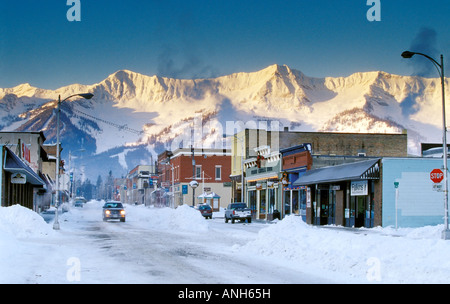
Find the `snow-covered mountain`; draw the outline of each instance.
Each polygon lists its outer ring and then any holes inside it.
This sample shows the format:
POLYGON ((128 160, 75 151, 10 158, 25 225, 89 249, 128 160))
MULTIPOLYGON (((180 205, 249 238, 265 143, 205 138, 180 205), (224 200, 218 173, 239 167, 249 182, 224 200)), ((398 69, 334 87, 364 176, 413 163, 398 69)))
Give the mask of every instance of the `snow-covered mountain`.
MULTIPOLYGON (((82 154, 83 164, 92 171, 91 180, 111 169, 115 176, 123 175, 137 165, 147 163, 162 150, 190 146, 192 133, 196 145, 222 147, 224 134, 231 135, 240 124, 246 127, 265 126, 262 122, 279 121, 282 127, 288 127, 292 130, 349 132, 398 133, 408 129, 409 152, 417 155, 420 142, 440 142, 442 137, 441 80, 393 75, 382 72, 357 73, 347 77, 329 78, 312 78, 286 66, 272 65, 260 71, 249 73, 238 73, 212 79, 173 79, 155 76, 148 76, 125 70, 116 72, 98 84, 88 85, 73 84, 53 91, 35 88, 26 83, 13 88, 0 89, 0 130, 43 130, 48 142, 56 142, 56 121, 55 108, 58 95, 64 98, 76 93, 91 92, 95 95, 92 100, 72 99, 64 102, 61 108, 61 131, 64 150, 63 157, 67 157, 68 151, 87 150, 82 154)), ((450 96, 448 86, 446 92, 450 96)))

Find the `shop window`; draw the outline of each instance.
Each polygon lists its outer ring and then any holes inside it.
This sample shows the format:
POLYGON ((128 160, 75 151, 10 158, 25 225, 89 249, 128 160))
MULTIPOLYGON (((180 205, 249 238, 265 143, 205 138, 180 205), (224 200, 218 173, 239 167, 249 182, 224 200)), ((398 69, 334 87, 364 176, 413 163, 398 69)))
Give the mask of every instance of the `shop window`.
POLYGON ((256 197, 256 191, 248 191, 248 196, 249 208, 251 209, 252 215, 255 215, 256 213, 257 208, 256 197))
POLYGON ((202 178, 202 166, 196 166, 196 173, 195 178, 200 179, 202 178))
POLYGON ((216 166, 215 169, 215 179, 217 180, 221 180, 221 168, 222 170, 221 166, 216 166))

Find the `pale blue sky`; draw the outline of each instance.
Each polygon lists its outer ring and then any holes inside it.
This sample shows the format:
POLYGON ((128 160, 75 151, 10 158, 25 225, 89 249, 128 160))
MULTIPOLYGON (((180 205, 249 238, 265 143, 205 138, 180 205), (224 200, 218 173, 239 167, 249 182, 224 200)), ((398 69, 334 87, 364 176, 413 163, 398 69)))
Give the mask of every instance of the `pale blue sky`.
POLYGON ((416 72, 417 57, 408 61, 400 57, 401 52, 415 44, 419 51, 428 52, 437 57, 441 52, 450 60, 450 6, 447 0, 381 0, 381 22, 369 22, 366 17, 369 7, 366 0, 301 0, 291 1, 239 0, 199 0, 195 1, 163 0, 126 0, 81 0, 81 22, 69 22, 65 16, 70 8, 64 0, 48 0, 44 1, 24 0, 17 1, 5 0, 0 3, 0 88, 11 87, 24 83, 47 89, 53 89, 74 83, 89 84, 97 83, 118 70, 126 69, 145 74, 184 78, 214 77, 239 72, 250 72, 262 69, 272 64, 285 64, 312 77, 347 76, 355 72, 379 70, 402 75, 410 75, 416 72))

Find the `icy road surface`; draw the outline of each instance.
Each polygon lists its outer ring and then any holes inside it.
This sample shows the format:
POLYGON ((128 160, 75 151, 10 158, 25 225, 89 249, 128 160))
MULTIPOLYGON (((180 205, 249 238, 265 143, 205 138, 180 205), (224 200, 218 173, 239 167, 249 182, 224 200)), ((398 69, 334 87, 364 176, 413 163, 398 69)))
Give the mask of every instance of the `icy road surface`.
MULTIPOLYGON (((71 226, 68 239, 79 240, 87 250, 80 258, 81 274, 80 282, 97 283, 179 283, 183 284, 259 283, 329 283, 333 281, 309 274, 278 264, 272 259, 241 254, 236 248, 256 238, 259 231, 271 224, 260 223, 244 224, 246 223, 225 224, 223 219, 206 220, 202 218, 189 219, 192 210, 185 210, 183 217, 178 218, 179 226, 169 218, 171 212, 127 206, 127 222, 102 222, 100 217, 101 209, 92 207, 73 211, 65 217, 68 222, 61 222, 63 229, 65 225, 71 226), (146 222, 144 213, 151 217, 147 221, 154 221, 156 225, 146 222), (182 224, 192 225, 192 231, 182 224), (182 223, 183 220, 191 220, 191 223, 182 223), (196 219, 203 222, 196 223, 196 219)), ((63 283, 67 279, 63 277, 59 283, 63 283)))
POLYGON ((276 223, 254 222, 250 224, 226 224, 222 218, 206 220, 195 210, 187 206, 171 209, 148 208, 143 206, 126 206, 127 219, 126 223, 114 222, 103 222, 101 212, 102 202, 90 202, 83 208, 74 208, 60 216, 61 230, 55 231, 37 213, 20 206, 0 207, 0 283, 56 283, 60 284, 87 283, 170 283, 186 284, 241 283, 247 284, 274 283, 450 283, 450 241, 441 240, 442 225, 417 228, 372 228, 349 229, 335 226, 319 227, 306 225, 299 216, 289 216, 276 223))
POLYGON ((19 206, 1 208, 0 216, 4 225, 0 225, 0 244, 7 249, 0 252, 0 283, 51 283, 62 284, 85 283, 145 283, 210 284, 221 283, 333 283, 341 280, 329 279, 325 272, 321 271, 318 277, 312 269, 305 269, 293 261, 283 262, 273 257, 265 257, 242 250, 243 246, 256 239, 261 230, 273 225, 262 222, 226 224, 222 218, 206 220, 195 210, 187 206, 182 206, 176 210, 168 209, 147 208, 143 206, 126 206, 127 218, 126 223, 116 222, 102 222, 102 202, 89 202, 82 208, 71 208, 69 212, 59 215, 61 230, 57 231, 52 230, 52 221, 48 225, 38 214, 19 206))

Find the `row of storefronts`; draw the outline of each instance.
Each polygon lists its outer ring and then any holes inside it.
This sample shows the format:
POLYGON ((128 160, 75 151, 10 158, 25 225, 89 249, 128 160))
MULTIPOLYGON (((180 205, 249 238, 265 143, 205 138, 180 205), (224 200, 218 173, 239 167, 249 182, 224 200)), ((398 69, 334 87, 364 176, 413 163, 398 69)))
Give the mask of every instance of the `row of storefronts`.
MULTIPOLYGON (((315 153, 313 145, 306 143, 285 148, 273 150, 270 145, 264 145, 253 148, 253 155, 242 157, 245 176, 243 186, 236 173, 236 190, 244 189, 243 201, 251 208, 254 219, 271 220, 293 214, 300 216, 310 225, 337 225, 347 227, 370 227, 382 226, 417 227, 442 224, 444 215, 443 200, 443 193, 439 192, 442 187, 434 185, 430 178, 431 170, 442 168, 442 158, 406 157, 406 145, 398 149, 398 155, 383 155, 383 149, 376 155, 362 152, 357 155, 324 155, 315 153)), ((242 199, 239 192, 234 197, 235 202, 242 199)))
MULTIPOLYGON (((443 194, 438 186, 430 180, 430 172, 442 167, 442 159, 435 159, 414 157, 412 158, 388 158, 354 159, 354 162, 308 170, 300 169, 294 173, 282 170, 276 171, 281 162, 274 166, 271 174, 262 175, 251 175, 246 178, 247 184, 247 201, 253 212, 255 218, 272 220, 277 217, 279 211, 281 217, 291 214, 301 215, 305 222, 312 225, 337 225, 347 227, 365 227, 370 228, 379 226, 412 227, 419 227, 442 224, 444 216, 443 194)), ((268 168, 249 168, 250 171, 264 171, 268 168)))
POLYGON ((379 193, 381 192, 380 181, 380 159, 377 158, 368 160, 317 169, 309 171, 295 181, 293 186, 301 186, 306 187, 306 221, 311 224, 320 225, 332 224, 349 227, 372 227, 381 225, 381 218, 376 214, 376 210, 381 210, 381 205, 379 193))
POLYGON ((375 220, 375 206, 376 198, 375 193, 380 184, 379 158, 370 159, 346 157, 347 164, 325 167, 312 170, 313 162, 310 144, 303 144, 278 151, 271 151, 269 146, 260 147, 256 149, 259 155, 244 162, 246 170, 246 194, 248 205, 252 210, 255 218, 271 220, 291 214, 300 215, 308 224, 321 225, 333 224, 351 227, 372 227, 380 222, 375 220))
POLYGON ((18 204, 30 209, 37 211, 48 209, 54 202, 54 177, 56 173, 56 162, 54 157, 49 156, 44 145, 45 137, 42 132, 0 132, 0 206, 6 207, 18 204))

